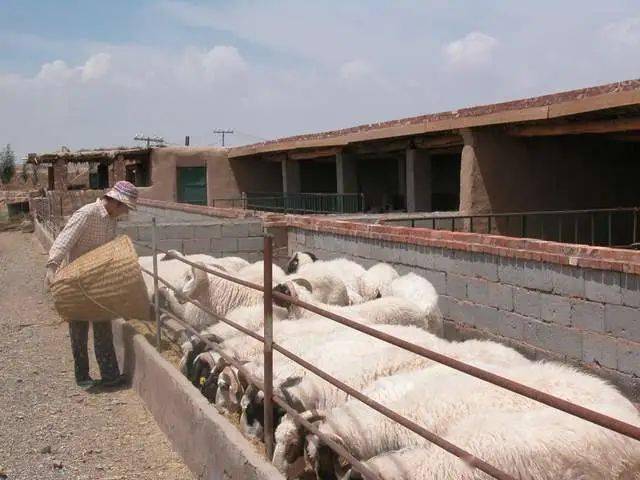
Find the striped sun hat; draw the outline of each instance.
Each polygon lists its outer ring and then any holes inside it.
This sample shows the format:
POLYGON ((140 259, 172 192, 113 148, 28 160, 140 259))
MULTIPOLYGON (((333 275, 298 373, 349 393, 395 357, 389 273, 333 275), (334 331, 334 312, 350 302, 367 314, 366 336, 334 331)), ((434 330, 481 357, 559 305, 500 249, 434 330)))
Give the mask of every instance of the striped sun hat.
POLYGON ((138 190, 133 184, 127 181, 118 181, 105 195, 126 205, 131 210, 135 210, 137 209, 136 205, 138 196, 138 190))

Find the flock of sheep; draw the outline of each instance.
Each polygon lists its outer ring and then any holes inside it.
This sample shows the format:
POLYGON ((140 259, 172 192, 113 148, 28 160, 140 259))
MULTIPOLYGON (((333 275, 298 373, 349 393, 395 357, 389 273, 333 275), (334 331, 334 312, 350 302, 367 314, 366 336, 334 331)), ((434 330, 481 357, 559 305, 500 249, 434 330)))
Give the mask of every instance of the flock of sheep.
MULTIPOLYGON (((331 375, 458 446, 519 479, 572 480, 640 480, 640 442, 530 400, 344 326, 288 302, 276 301, 273 309, 274 341, 331 375)), ((529 360, 511 348, 489 341, 450 342, 429 333, 429 326, 440 321, 437 292, 427 280, 413 273, 400 276, 390 265, 381 263, 367 269, 347 259, 319 260, 310 253, 297 252, 289 261, 285 271, 273 264, 274 290, 316 305, 383 332, 638 426, 640 416, 634 405, 607 382, 562 364, 529 360)), ((335 388, 282 355, 274 351, 273 390, 325 435, 344 447, 383 479, 485 479, 490 477, 335 388)), ((258 334, 263 328, 263 293, 191 267, 175 258, 181 254, 171 251, 158 265, 159 275, 181 292, 177 295, 163 288, 162 303, 241 363, 256 378, 263 379, 262 343, 215 319, 184 299, 190 299, 258 334)), ((239 414, 243 434, 263 440, 263 394, 218 353, 211 350, 194 336, 182 345, 184 355, 180 364, 181 370, 220 411, 239 414)), ((274 465, 289 478, 358 479, 361 475, 323 443, 276 406, 274 465)), ((263 281, 263 262, 251 264, 237 257, 215 258, 203 254, 184 257, 260 285, 263 281)), ((148 269, 151 257, 140 257, 140 263, 148 269)))

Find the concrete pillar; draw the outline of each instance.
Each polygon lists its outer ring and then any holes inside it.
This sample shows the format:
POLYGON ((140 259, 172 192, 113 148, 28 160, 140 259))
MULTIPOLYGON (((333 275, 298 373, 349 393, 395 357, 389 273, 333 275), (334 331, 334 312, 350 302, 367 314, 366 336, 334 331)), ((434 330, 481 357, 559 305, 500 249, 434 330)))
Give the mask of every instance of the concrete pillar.
POLYGON ((357 168, 356 157, 340 152, 336 154, 336 167, 337 189, 337 193, 343 194, 346 193, 358 193, 357 172, 357 168))
POLYGON ((409 147, 406 151, 406 200, 408 212, 428 212, 432 210, 431 201, 432 192, 431 183, 431 161, 429 153, 425 150, 421 150, 409 147))
POLYGON ((290 160, 286 158, 281 161, 282 171, 282 177, 283 193, 299 193, 301 190, 300 167, 299 162, 290 160))
POLYGON ((397 156, 398 172, 398 193, 404 197, 405 207, 406 208, 407 189, 406 176, 406 156, 397 156))

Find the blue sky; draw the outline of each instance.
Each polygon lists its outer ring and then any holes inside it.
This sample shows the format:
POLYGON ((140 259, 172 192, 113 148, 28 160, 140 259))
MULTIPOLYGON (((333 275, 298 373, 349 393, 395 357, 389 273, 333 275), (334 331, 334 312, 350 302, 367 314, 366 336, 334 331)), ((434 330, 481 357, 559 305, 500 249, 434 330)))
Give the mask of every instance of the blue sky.
POLYGON ((57 149, 63 144, 75 149, 134 143, 131 137, 138 132, 162 135, 171 142, 181 143, 185 135, 192 135, 192 144, 209 145, 218 141, 210 130, 223 127, 239 131, 229 139, 237 144, 275 137, 373 122, 640 77, 640 3, 636 1, 481 1, 473 0, 265 1, 212 1, 160 0, 69 1, 1 0, 0 5, 0 143, 11 143, 19 154, 57 149))

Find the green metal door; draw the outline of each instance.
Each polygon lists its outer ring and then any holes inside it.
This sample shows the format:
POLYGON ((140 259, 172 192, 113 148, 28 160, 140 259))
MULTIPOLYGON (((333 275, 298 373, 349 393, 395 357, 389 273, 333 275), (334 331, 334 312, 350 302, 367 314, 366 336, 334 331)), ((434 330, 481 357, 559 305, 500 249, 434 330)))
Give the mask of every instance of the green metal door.
POLYGON ((202 205, 207 205, 207 199, 206 167, 177 167, 177 190, 178 202, 202 205))

